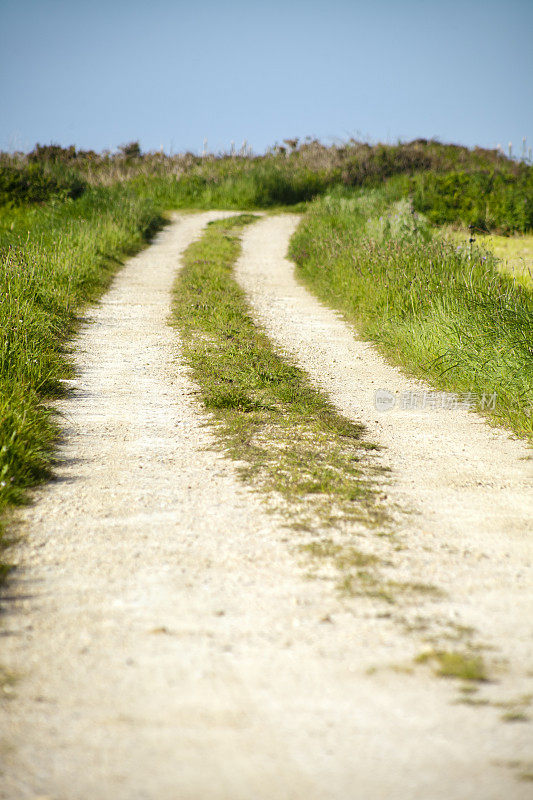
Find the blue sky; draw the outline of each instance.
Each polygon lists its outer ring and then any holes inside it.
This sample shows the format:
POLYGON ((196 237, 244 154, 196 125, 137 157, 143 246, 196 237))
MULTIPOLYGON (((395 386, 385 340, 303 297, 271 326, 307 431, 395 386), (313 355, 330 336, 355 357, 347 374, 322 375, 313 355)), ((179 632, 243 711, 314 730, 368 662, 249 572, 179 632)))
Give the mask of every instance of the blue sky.
POLYGON ((205 137, 211 151, 228 150, 232 139, 239 145, 246 138, 257 152, 288 137, 317 137, 326 142, 354 138, 388 142, 423 137, 483 146, 512 143, 519 152, 523 135, 533 144, 533 0, 441 0, 368 0, 284 0, 213 1, 148 0, 0 0, 0 149, 29 149, 38 141, 100 150, 138 139, 144 149, 200 152, 205 137))

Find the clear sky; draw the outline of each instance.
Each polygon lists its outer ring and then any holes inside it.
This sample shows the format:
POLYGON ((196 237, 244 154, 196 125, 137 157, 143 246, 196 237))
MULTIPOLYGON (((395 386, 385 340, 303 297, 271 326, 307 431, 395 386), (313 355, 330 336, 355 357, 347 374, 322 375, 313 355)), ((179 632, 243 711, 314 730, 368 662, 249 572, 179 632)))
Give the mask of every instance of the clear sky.
POLYGON ((226 150, 246 138, 257 153, 285 138, 312 136, 327 142, 351 138, 391 142, 423 137, 487 147, 512 142, 519 153, 523 135, 533 144, 533 0, 268 0, 193 0, 0 0, 0 149, 30 149, 38 141, 100 150, 138 139, 142 148, 200 152, 205 137, 211 151, 226 150))

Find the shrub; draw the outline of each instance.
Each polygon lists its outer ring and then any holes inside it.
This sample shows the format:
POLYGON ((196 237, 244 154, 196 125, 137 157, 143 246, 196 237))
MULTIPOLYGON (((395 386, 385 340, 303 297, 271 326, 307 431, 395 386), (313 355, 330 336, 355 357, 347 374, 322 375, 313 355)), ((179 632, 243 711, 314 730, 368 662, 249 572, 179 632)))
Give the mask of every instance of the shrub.
POLYGON ((414 208, 427 215, 430 220, 436 224, 459 223, 472 226, 483 231, 497 231, 503 233, 514 231, 525 232, 533 227, 533 171, 527 168, 518 175, 505 174, 492 172, 481 172, 467 173, 463 171, 457 171, 442 175, 431 173, 423 173, 412 179, 412 195, 414 208))
POLYGON ((129 159, 136 158, 141 158, 142 154, 140 145, 138 141, 135 141, 119 146, 119 151, 125 158, 129 159))
POLYGON ((0 165, 0 205, 13 204, 44 202, 55 196, 66 198, 77 198, 82 194, 86 187, 85 183, 77 173, 71 171, 49 172, 39 163, 30 163, 21 167, 5 165, 0 165))

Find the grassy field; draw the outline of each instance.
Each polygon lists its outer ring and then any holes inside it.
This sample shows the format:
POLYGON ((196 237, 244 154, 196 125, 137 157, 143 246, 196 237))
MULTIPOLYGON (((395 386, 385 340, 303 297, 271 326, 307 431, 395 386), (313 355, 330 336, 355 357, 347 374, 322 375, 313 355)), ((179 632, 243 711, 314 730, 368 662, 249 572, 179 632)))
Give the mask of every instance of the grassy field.
POLYGON ((533 285, 533 235, 513 236, 507 237, 494 235, 480 237, 480 245, 493 253, 499 261, 499 269, 513 277, 519 282, 532 289, 533 285))

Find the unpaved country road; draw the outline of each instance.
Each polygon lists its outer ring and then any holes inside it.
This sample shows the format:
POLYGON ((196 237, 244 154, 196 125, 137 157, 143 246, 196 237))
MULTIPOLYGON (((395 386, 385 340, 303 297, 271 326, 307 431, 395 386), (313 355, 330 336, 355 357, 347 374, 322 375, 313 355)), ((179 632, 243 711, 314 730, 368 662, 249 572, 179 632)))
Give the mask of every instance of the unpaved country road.
MULTIPOLYGON (((23 566, 12 585, 2 621, 0 662, 18 674, 14 698, 1 701, 0 796, 12 800, 46 797, 56 800, 310 800, 317 797, 338 800, 493 800, 530 797, 531 784, 518 781, 505 763, 529 758, 530 724, 503 724, 494 708, 455 705, 456 688, 422 670, 411 674, 379 668, 404 662, 417 651, 412 639, 370 601, 343 603, 327 582, 304 580, 307 566, 291 545, 291 534, 274 515, 266 514, 259 498, 237 481, 232 464, 209 448, 212 440, 180 358, 176 333, 167 326, 171 287, 181 252, 219 212, 177 218, 148 249, 129 261, 83 328, 77 342, 77 388, 73 398, 63 403, 65 435, 59 479, 36 493, 36 503, 21 514, 26 537, 18 549, 23 566)), ((499 446, 498 483, 486 495, 499 516, 498 497, 515 495, 515 513, 482 530, 476 483, 454 495, 447 480, 445 503, 463 497, 460 507, 448 505, 448 528, 443 539, 431 470, 410 468, 409 449, 420 453, 416 422, 411 422, 411 440, 384 454, 396 469, 391 491, 418 509, 408 547, 402 552, 406 570, 424 567, 458 592, 454 608, 511 656, 506 680, 516 691, 525 692, 531 600, 526 584, 531 557, 523 528, 526 461, 520 461, 524 446, 493 433, 471 416, 451 444, 474 471, 479 437, 499 446), (426 525, 429 546, 417 544, 426 525)), ((306 357, 300 336, 288 318, 309 326, 327 350, 319 378, 342 408, 353 413, 361 395, 374 355, 363 345, 360 376, 344 372, 347 328, 293 283, 283 257, 294 220, 267 217, 247 232, 239 276, 253 293, 255 311, 302 363, 306 357), (337 369, 347 380, 342 393, 332 379, 337 369), (273 323, 280 312, 282 329, 273 323)), ((372 419, 376 434, 388 446, 387 422, 372 419)), ((385 388, 403 385, 395 370, 385 388)), ((421 427, 418 436, 432 435, 432 426, 421 427)))

